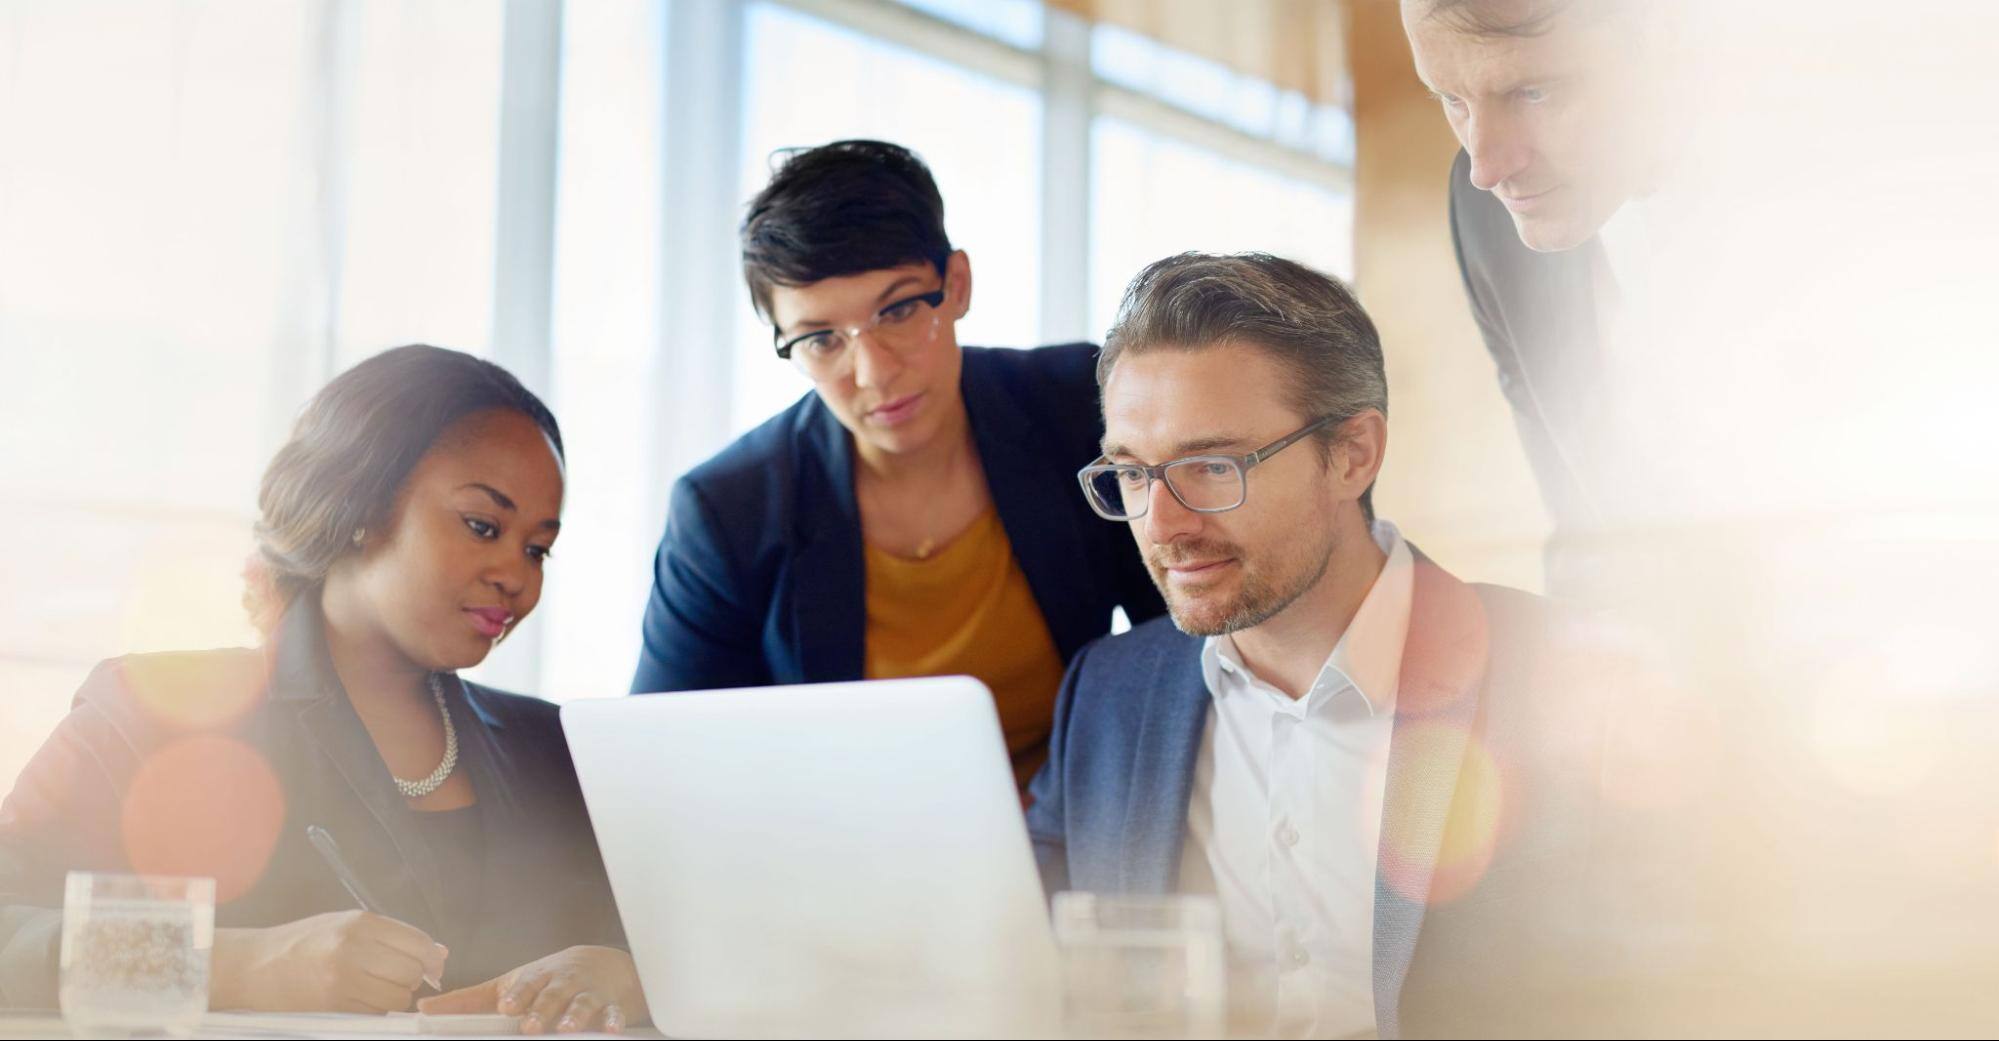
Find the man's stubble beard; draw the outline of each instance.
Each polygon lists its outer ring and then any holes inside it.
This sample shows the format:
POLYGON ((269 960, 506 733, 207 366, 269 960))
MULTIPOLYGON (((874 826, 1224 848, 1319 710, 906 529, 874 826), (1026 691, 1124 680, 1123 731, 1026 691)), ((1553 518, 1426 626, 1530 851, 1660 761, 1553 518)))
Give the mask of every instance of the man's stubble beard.
POLYGON ((1340 545, 1337 531, 1328 524, 1323 542, 1292 575, 1292 580, 1279 587, 1274 579, 1249 567, 1239 548, 1227 543, 1197 543, 1170 554, 1155 552, 1146 556, 1146 566, 1167 605, 1175 626, 1189 635, 1208 637, 1226 635, 1255 627, 1275 617, 1311 589, 1325 576, 1340 545), (1173 559, 1202 556, 1194 550, 1226 547, 1244 570, 1241 589, 1217 616, 1212 610, 1197 616, 1174 596, 1166 582, 1161 555, 1173 559))

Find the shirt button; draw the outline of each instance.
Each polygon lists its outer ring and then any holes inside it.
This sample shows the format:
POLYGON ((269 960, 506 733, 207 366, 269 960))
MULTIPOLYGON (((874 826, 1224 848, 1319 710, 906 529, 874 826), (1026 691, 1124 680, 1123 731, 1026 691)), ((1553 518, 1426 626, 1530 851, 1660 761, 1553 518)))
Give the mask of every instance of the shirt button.
POLYGON ((1294 969, 1304 968, 1310 961, 1310 953, 1301 945, 1291 947, 1286 959, 1290 967, 1294 969))
POLYGON ((1300 834, 1297 829, 1288 823, 1279 828, 1276 836, 1281 845, 1288 847, 1295 847, 1300 839, 1300 834))

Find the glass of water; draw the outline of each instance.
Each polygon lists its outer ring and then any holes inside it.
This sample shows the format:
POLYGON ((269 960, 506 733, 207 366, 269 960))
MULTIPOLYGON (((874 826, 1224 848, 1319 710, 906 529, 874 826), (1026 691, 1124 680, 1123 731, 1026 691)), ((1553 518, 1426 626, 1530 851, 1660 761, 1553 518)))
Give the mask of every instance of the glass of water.
POLYGON ((1070 1037, 1132 1039, 1211 1038, 1224 1036, 1226 1012, 1226 958, 1219 906, 1213 897, 1193 895, 1125 896, 1062 892, 1053 899, 1053 923, 1064 966, 1064 1023, 1070 1037))
POLYGON ((60 1003, 65 1022, 79 1035, 148 1031, 193 1032, 207 1009, 213 928, 215 882, 211 879, 71 872, 67 875, 60 960, 60 1003))

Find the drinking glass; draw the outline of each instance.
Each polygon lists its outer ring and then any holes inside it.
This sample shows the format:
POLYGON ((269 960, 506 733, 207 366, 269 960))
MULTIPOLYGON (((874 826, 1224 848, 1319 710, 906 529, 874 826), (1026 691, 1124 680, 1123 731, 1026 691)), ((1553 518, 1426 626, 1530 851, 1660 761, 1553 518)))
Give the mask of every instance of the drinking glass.
POLYGON ((1223 1036, 1226 1013, 1226 959, 1219 907, 1213 897, 1194 895, 1130 896, 1065 892, 1056 895, 1053 905, 1054 930, 1063 959, 1065 1028, 1070 1037, 1132 1039, 1210 1038, 1223 1036))
POLYGON ((192 1033, 207 1009, 213 928, 215 882, 211 879, 73 872, 67 875, 60 960, 60 1004, 65 1022, 78 1035, 147 1031, 192 1033))

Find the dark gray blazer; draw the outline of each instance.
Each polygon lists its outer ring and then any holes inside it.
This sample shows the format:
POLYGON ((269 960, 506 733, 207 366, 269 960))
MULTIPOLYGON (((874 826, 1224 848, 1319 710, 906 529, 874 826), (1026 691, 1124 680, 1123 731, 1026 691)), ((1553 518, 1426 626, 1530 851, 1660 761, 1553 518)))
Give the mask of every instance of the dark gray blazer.
MULTIPOLYGON (((1582 869, 1593 832, 1600 717, 1571 707, 1543 646, 1551 627, 1543 602, 1518 590, 1462 584, 1419 553, 1391 747, 1377 875, 1373 956, 1377 1026, 1382 1037, 1493 1033, 1512 1023, 1531 1029, 1542 989, 1570 984, 1580 951, 1569 877, 1582 869)), ((1028 826, 1047 891, 1159 893, 1175 889, 1194 770, 1211 703, 1199 663, 1203 639, 1184 634, 1165 617, 1089 645, 1071 664, 1059 701, 1049 761, 1032 785, 1028 826)))
POLYGON ((460 740, 460 762, 477 793, 478 851, 445 848, 423 814, 409 809, 330 667, 318 605, 304 596, 286 615, 267 650, 225 650, 130 656, 101 663, 79 690, 71 711, 30 762, 0 808, 0 1007, 54 1007, 64 879, 69 870, 205 875, 218 878, 217 927, 266 927, 356 906, 304 834, 315 823, 334 834, 346 859, 388 914, 417 926, 450 948, 445 987, 469 986, 574 944, 623 945, 622 933, 553 703, 464 683, 446 683, 446 700, 460 740), (468 863, 482 867, 477 901, 465 899, 463 870, 468 863), (135 845, 152 851, 133 863, 135 845))
POLYGON ((1557 538, 1594 525, 1603 493, 1589 478, 1595 425, 1592 417, 1602 380, 1602 360, 1592 268, 1602 248, 1596 238, 1568 251, 1539 253, 1525 247, 1503 202, 1469 182, 1469 158, 1460 150, 1450 174, 1450 223, 1457 259, 1476 322, 1490 354, 1545 501, 1554 521, 1557 538))

